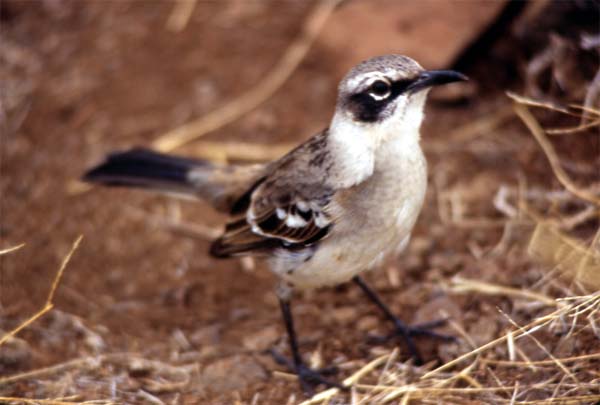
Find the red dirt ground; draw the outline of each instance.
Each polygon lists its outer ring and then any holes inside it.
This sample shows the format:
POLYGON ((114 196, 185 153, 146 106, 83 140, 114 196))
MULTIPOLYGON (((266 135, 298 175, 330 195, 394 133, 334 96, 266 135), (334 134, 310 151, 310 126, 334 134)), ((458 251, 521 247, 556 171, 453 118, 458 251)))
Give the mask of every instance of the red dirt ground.
MULTIPOLYGON (((262 352, 273 345, 287 353, 278 306, 272 289, 275 280, 260 263, 254 270, 236 260, 218 261, 207 256, 209 241, 187 238, 155 225, 150 218, 170 217, 218 228, 223 219, 203 203, 181 202, 132 190, 82 189, 72 186, 84 171, 112 150, 150 144, 158 135, 207 112, 251 87, 272 67, 300 29, 312 3, 304 2, 199 2, 186 29, 176 34, 165 29, 165 22, 173 7, 168 2, 12 2, 2 4, 5 74, 11 81, 4 104, 9 118, 3 123, 0 248, 26 243, 24 248, 0 259, 0 329, 10 330, 43 305, 56 270, 77 235, 84 234, 83 242, 69 264, 58 291, 55 310, 19 334, 25 345, 12 361, 0 361, 0 376, 31 370, 98 353, 132 352, 171 364, 197 364, 197 371, 185 389, 153 392, 166 403, 248 403, 260 392, 259 403, 282 404, 293 394, 302 398, 296 383, 272 375, 273 370, 283 370, 262 352)), ((482 343, 503 327, 495 307, 512 312, 512 302, 506 298, 448 294, 443 286, 454 274, 507 285, 530 285, 544 273, 521 252, 525 237, 516 236, 502 254, 476 261, 473 251, 491 251, 501 239, 502 227, 463 227, 446 224, 439 217, 439 191, 460 186, 488 199, 487 204, 472 206, 470 216, 502 219, 490 201, 501 183, 514 185, 522 175, 541 186, 556 186, 543 156, 516 118, 490 138, 482 138, 467 147, 444 138, 451 130, 509 104, 505 97, 491 92, 487 97, 453 105, 434 103, 429 107, 423 136, 430 164, 430 191, 409 250, 399 258, 392 258, 381 272, 368 277, 395 311, 410 323, 439 318, 441 308, 482 343)), ((205 139, 264 143, 299 142, 326 125, 334 106, 340 51, 317 44, 290 79, 269 101, 234 123, 207 135, 205 139)), ((321 291, 296 300, 294 308, 303 351, 307 355, 320 348, 323 362, 340 364, 353 359, 362 364, 393 345, 374 347, 365 342, 366 333, 386 332, 388 326, 353 286, 321 291)), ((142 404, 143 375, 118 367, 114 371, 120 400, 142 404)), ((64 379, 55 383, 69 388, 61 395, 81 394, 85 400, 109 398, 115 387, 64 379)), ((3 395, 47 398, 53 392, 48 385, 29 381, 0 389, 3 395)), ((427 360, 448 360, 465 348, 424 341, 420 344, 427 360)), ((597 150, 584 152, 592 159, 597 150)))

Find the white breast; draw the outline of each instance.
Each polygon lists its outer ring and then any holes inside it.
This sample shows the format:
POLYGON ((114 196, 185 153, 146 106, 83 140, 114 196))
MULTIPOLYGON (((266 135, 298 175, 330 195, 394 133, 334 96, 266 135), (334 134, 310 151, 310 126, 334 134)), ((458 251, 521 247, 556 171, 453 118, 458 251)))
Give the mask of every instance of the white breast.
POLYGON ((322 242, 314 252, 304 252, 293 259, 285 252, 271 260, 271 268, 283 278, 299 288, 314 288, 346 282, 359 273, 375 266, 386 254, 406 245, 423 203, 426 189, 426 163, 418 142, 418 137, 402 137, 398 136, 389 140, 379 147, 376 153, 373 173, 367 180, 336 195, 336 201, 341 217, 335 224, 330 235, 322 242))

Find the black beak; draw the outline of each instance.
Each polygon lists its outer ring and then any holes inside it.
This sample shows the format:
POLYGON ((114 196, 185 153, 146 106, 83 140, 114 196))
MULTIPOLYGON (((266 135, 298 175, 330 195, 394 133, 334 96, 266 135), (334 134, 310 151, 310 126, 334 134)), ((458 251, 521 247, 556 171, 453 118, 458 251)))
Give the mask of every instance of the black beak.
POLYGON ((413 83, 408 86, 407 90, 413 93, 431 87, 461 81, 467 81, 468 77, 458 72, 450 70, 430 70, 422 72, 413 83))

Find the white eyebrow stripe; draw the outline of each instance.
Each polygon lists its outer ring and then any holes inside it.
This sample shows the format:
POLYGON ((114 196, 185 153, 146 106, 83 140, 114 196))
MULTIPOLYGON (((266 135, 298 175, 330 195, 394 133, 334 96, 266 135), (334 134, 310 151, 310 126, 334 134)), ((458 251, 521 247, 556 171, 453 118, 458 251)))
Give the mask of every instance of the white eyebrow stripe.
POLYGON ((383 81, 389 85, 391 85, 391 82, 389 78, 384 76, 375 76, 377 77, 372 77, 370 78, 366 81, 367 85, 367 87, 371 85, 377 81, 383 81))
POLYGON ((387 69, 383 71, 374 71, 365 73, 358 76, 354 78, 348 82, 349 87, 355 89, 362 88, 366 87, 366 83, 371 84, 378 79, 384 80, 389 83, 404 79, 409 78, 408 72, 401 71, 393 69, 387 69))
POLYGON ((382 72, 369 72, 358 76, 353 79, 348 83, 350 88, 356 89, 366 87, 366 83, 370 82, 371 83, 379 79, 381 79, 389 82, 389 79, 383 76, 382 72))

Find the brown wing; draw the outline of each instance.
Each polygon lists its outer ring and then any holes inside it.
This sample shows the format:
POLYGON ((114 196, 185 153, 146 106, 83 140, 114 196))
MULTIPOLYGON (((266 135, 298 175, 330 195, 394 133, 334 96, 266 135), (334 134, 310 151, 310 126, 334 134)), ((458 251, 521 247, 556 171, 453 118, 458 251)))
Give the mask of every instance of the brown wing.
POLYGON ((300 249, 311 245, 326 237, 333 225, 333 219, 330 212, 331 201, 336 191, 326 183, 329 157, 324 147, 325 133, 313 138, 271 166, 270 174, 252 189, 237 203, 234 212, 241 215, 227 225, 224 235, 215 242, 210 250, 212 254, 219 257, 226 257, 234 255, 267 253, 275 248, 300 249))
MULTIPOLYGON (((295 250, 310 246, 327 236, 333 224, 333 220, 327 212, 327 205, 321 206, 313 203, 309 205, 302 201, 282 206, 261 204, 262 210, 258 212, 250 208, 247 215, 226 225, 225 234, 212 244, 211 253, 219 257, 227 257, 242 254, 263 254, 279 247, 295 250)), ((250 207, 256 207, 255 203, 250 207)))

